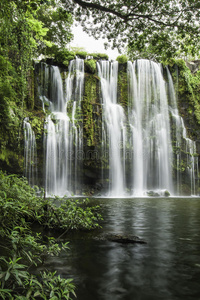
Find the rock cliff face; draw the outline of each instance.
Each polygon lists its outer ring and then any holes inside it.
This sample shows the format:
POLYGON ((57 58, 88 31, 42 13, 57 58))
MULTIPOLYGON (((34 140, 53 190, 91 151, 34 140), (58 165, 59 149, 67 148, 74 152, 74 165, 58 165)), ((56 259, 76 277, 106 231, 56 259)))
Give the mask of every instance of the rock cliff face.
MULTIPOLYGON (((82 155, 82 162, 77 164, 78 175, 75 176, 75 169, 71 169, 70 179, 78 176, 80 183, 76 188, 75 194, 101 194, 109 189, 109 156, 102 151, 109 151, 108 145, 102 145, 102 137, 105 129, 102 125, 103 120, 102 117, 103 108, 102 101, 101 84, 97 70, 92 63, 85 64, 84 85, 80 112, 76 111, 75 122, 75 128, 81 127, 82 141, 82 149, 80 155, 82 155)), ((13 119, 12 123, 1 125, 1 151, 0 158, 1 168, 11 173, 15 173, 24 174, 24 133, 23 120, 28 116, 31 127, 35 134, 37 146, 37 179, 38 186, 45 186, 45 151, 44 143, 46 132, 44 125, 47 117, 51 113, 48 102, 41 101, 41 92, 40 88, 44 77, 44 69, 41 68, 41 64, 37 64, 35 67, 34 79, 32 75, 31 90, 31 98, 34 91, 34 102, 29 106, 30 100, 27 100, 27 104, 22 116, 15 107, 10 114, 13 119)), ((183 61, 179 61, 169 68, 173 78, 178 104, 179 113, 183 118, 188 137, 192 140, 196 142, 197 150, 197 154, 200 154, 200 85, 199 61, 189 65, 190 71, 185 65, 183 61)), ((117 95, 118 101, 127 116, 128 112, 128 95, 129 85, 127 77, 127 64, 120 64, 118 68, 118 76, 117 95)), ((174 180, 177 181, 177 170, 182 179, 181 184, 182 194, 190 194, 190 181, 187 175, 187 149, 183 147, 181 151, 181 160, 178 166, 177 162, 173 162, 172 171, 174 180)), ((69 73, 69 68, 59 64, 59 69, 64 83, 69 73)), ((128 191, 131 168, 127 162, 126 170, 127 186, 128 191)), ((176 154, 175 136, 172 124, 171 133, 173 150, 176 154)), ((73 105, 67 107, 69 117, 72 121, 73 105)), ((197 174, 196 177, 196 193, 199 193, 197 186, 197 174)), ((47 90, 52 83, 50 81, 46 87, 47 90)), ((48 61, 52 65, 56 64, 52 61, 48 61)), ((76 147, 75 140, 72 147, 76 147)), ((73 160, 71 164, 76 164, 73 160)), ((33 165, 34 161, 29 163, 33 165)))

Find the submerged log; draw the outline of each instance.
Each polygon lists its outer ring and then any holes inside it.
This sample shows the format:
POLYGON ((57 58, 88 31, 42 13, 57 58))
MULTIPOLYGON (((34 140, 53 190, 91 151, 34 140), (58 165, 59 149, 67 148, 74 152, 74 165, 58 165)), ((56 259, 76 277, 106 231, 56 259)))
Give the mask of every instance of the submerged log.
POLYGON ((105 234, 100 236, 95 238, 95 239, 100 240, 105 240, 119 243, 126 244, 135 244, 133 243, 147 244, 147 242, 143 240, 136 236, 129 235, 117 234, 105 234))

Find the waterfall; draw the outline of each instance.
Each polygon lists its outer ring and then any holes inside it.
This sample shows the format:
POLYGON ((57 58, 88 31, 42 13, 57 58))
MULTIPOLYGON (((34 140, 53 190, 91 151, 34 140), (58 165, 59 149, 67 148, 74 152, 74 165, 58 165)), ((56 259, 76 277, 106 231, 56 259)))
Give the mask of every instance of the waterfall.
POLYGON ((102 132, 104 132, 103 139, 104 139, 103 144, 108 144, 109 150, 109 189, 108 196, 122 196, 125 191, 125 185, 124 160, 121 152, 125 149, 122 146, 124 145, 126 133, 125 120, 125 115, 122 106, 118 104, 117 93, 118 67, 118 62, 101 61, 97 63, 98 73, 101 83, 103 113, 102 132))
POLYGON ((132 194, 138 196, 142 196, 149 190, 167 190, 173 194, 172 173, 171 167, 172 161, 172 146, 170 134, 170 124, 166 88, 160 66, 152 61, 144 60, 139 60, 132 63, 128 62, 127 70, 129 87, 129 102, 128 117, 130 128, 130 143, 133 149, 132 172, 132 194))
POLYGON ((29 119, 30 118, 26 117, 23 122, 24 136, 24 176, 27 178, 29 183, 32 187, 37 184, 37 149, 35 135, 34 131, 33 131, 30 122, 29 124, 29 119))
MULTIPOLYGON (((107 189, 105 195, 111 197, 120 197, 127 196, 139 197, 158 194, 163 195, 169 193, 175 196, 186 194, 196 195, 198 191, 198 159, 196 153, 196 143, 188 137, 183 119, 179 114, 177 104, 177 99, 171 75, 167 68, 163 70, 161 65, 149 60, 141 59, 134 62, 127 62, 127 94, 126 99, 122 101, 118 81, 120 75, 118 62, 101 61, 97 62, 97 70, 100 83, 100 110, 101 114, 98 121, 101 126, 97 127, 100 133, 99 144, 95 146, 99 151, 98 160, 101 154, 101 170, 99 161, 91 164, 91 174, 99 173, 93 181, 103 183, 103 190, 107 189)), ((83 182, 87 184, 88 177, 84 173, 84 151, 89 149, 83 146, 83 119, 82 106, 84 91, 84 60, 76 59, 70 62, 67 72, 61 72, 59 67, 41 63, 41 75, 39 89, 39 96, 42 102, 43 111, 46 115, 45 125, 44 144, 45 159, 44 164, 44 183, 46 195, 80 195, 84 190, 83 182)), ((31 130, 30 123, 26 119, 24 123, 27 134, 26 140, 34 144, 34 134, 31 130)), ((25 156, 27 174, 33 172, 28 161, 32 161, 29 155, 29 149, 25 156)), ((95 116, 95 109, 92 114, 95 116)))
POLYGON ((51 113, 47 117, 45 123, 45 131, 46 133, 44 142, 45 148, 45 191, 47 196, 54 195, 62 196, 67 195, 78 194, 78 189, 80 185, 80 180, 78 170, 82 162, 82 142, 83 138, 82 127, 82 121, 79 116, 79 120, 76 116, 80 111, 83 94, 84 78, 84 62, 81 58, 70 61, 68 76, 65 72, 65 79, 62 78, 60 70, 57 66, 44 66, 41 83, 44 87, 40 87, 40 92, 44 91, 40 96, 40 98, 43 102, 43 109, 48 102, 48 108, 51 113), (51 84, 48 85, 49 80, 51 84))
POLYGON ((187 172, 189 176, 191 192, 191 195, 196 195, 197 192, 196 187, 196 180, 198 177, 198 159, 196 153, 196 143, 186 136, 187 134, 183 119, 179 114, 178 110, 176 97, 173 83, 171 75, 167 67, 167 74, 169 90, 169 97, 170 101, 169 104, 169 108, 173 121, 174 119, 175 131, 175 147, 176 145, 175 161, 177 166, 177 170, 176 179, 177 183, 176 194, 181 196, 181 187, 183 183, 181 176, 181 162, 183 158, 185 153, 186 159, 187 172))

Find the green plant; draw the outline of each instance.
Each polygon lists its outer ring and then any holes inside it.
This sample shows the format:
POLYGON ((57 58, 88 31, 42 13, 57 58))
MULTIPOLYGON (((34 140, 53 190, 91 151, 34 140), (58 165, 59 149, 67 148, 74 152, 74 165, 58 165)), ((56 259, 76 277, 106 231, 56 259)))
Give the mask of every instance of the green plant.
POLYGON ((0 257, 1 266, 0 275, 1 283, 1 287, 2 289, 6 286, 10 287, 15 288, 18 286, 23 286, 23 279, 27 277, 28 276, 28 272, 24 270, 26 266, 24 264, 20 264, 19 261, 21 260, 20 256, 18 259, 15 255, 12 259, 9 256, 8 260, 4 257, 0 257))
POLYGON ((71 300, 71 294, 76 295, 74 291, 75 287, 73 283, 72 284, 72 279, 68 279, 62 278, 54 272, 41 272, 39 278, 34 275, 30 274, 27 270, 27 266, 18 262, 22 259, 20 258, 15 258, 7 260, 6 258, 0 257, 1 266, 0 273, 1 284, 0 293, 1 299, 39 299, 49 300, 50 299, 54 300, 58 299, 64 299, 71 300))
POLYGON ((71 299, 71 293, 75 295, 74 290, 74 285, 71 279, 64 279, 54 273, 42 273, 36 277, 28 271, 33 266, 42 265, 46 256, 55 256, 59 255, 60 251, 68 249, 68 242, 64 243, 59 242, 60 238, 70 230, 84 229, 88 230, 99 227, 98 220, 102 219, 99 213, 99 207, 90 207, 88 199, 77 200, 66 198, 44 199, 37 197, 34 189, 29 186, 27 180, 14 175, 8 175, 0 171, 0 220, 1 224, 0 233, 0 245, 1 253, 5 253, 0 258, 0 295, 1 299, 71 299), (37 224, 42 227, 49 229, 59 230, 60 236, 56 239, 51 236, 46 237, 32 230, 33 224, 37 224))
POLYGON ((93 57, 93 59, 98 60, 108 60, 109 58, 107 54, 99 53, 90 53, 92 54, 88 54, 88 55, 93 57))
POLYGON ((121 55, 117 57, 116 60, 121 64, 127 63, 128 59, 129 58, 125 55, 121 55))
POLYGON ((75 56, 74 52, 70 51, 66 49, 58 49, 55 53, 55 59, 57 63, 61 63, 68 64, 70 60, 74 59, 75 57, 75 56))
POLYGON ((89 59, 91 60, 85 60, 85 71, 92 74, 95 74, 96 70, 96 61, 93 59, 89 59))
POLYGON ((84 59, 86 59, 86 58, 88 54, 86 51, 78 51, 75 53, 77 57, 84 59))

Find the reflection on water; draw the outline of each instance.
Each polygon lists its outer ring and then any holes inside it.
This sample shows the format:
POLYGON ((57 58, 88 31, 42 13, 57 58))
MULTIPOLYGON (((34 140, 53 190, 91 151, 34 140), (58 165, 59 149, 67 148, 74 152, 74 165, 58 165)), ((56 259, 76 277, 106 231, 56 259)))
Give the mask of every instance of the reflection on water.
POLYGON ((70 238, 70 250, 67 254, 62 252, 61 258, 50 260, 45 264, 56 270, 64 277, 73 277, 77 287, 76 291, 78 300, 151 300, 200 299, 200 199, 196 198, 175 198, 177 199, 167 198, 163 199, 159 198, 141 198, 139 199, 99 199, 93 201, 102 203, 104 220, 102 224, 103 229, 95 234, 103 234, 101 232, 132 234, 137 236, 145 240, 148 244, 121 244, 109 241, 97 240, 92 239, 90 234, 83 240, 83 234, 79 235, 75 235, 70 238))

